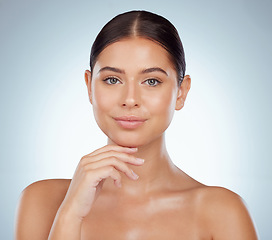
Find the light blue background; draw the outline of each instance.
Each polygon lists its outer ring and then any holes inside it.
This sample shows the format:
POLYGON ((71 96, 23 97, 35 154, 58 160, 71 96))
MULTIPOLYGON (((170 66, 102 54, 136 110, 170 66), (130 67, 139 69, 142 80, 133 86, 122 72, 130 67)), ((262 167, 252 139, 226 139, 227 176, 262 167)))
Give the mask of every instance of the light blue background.
POLYGON ((1 156, 0 202, 1 206, 0 239, 12 239, 15 211, 20 193, 26 186, 34 181, 47 178, 71 178, 80 157, 106 144, 106 139, 95 124, 84 81, 84 70, 88 68, 90 47, 97 33, 106 22, 119 13, 134 9, 143 9, 153 11, 166 17, 177 27, 184 45, 187 64, 187 72, 192 78, 192 87, 183 110, 177 112, 167 134, 169 152, 174 162, 187 173, 205 184, 227 187, 241 195, 245 200, 257 225, 262 240, 272 239, 271 227, 272 179, 271 173, 272 107, 272 82, 271 77, 272 43, 272 1, 233 0, 225 1, 176 1, 172 0, 164 1, 110 1, 0 0, 0 17, 1 137, 1 156))

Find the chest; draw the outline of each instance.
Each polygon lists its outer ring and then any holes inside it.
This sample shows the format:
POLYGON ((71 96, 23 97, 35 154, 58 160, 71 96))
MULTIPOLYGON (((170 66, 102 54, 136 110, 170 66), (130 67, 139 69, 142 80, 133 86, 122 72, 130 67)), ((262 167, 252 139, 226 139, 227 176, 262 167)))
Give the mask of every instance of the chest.
POLYGON ((147 239, 152 240, 169 239, 173 240, 177 239, 196 240, 205 239, 201 226, 201 218, 198 216, 196 207, 192 204, 188 202, 166 201, 153 201, 143 204, 138 204, 134 203, 117 205, 108 203, 101 201, 99 205, 96 205, 84 222, 82 226, 82 240, 89 240, 93 239, 97 240, 101 239, 105 240, 109 239, 128 240, 143 240, 147 239))

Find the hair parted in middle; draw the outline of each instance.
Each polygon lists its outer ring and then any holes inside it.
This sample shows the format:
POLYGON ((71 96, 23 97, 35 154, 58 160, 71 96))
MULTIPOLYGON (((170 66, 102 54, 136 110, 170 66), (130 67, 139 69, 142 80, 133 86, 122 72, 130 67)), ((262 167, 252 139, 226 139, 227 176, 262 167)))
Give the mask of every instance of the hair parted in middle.
POLYGON ((95 64, 100 53, 109 45, 120 40, 128 38, 138 37, 142 37, 148 39, 157 43, 163 47, 168 53, 177 73, 177 80, 179 85, 181 84, 185 75, 186 66, 183 46, 178 33, 176 29, 170 21, 165 18, 161 16, 147 11, 140 10, 138 11, 131 11, 120 14, 115 17, 106 24, 101 30, 97 36, 93 44, 91 49, 90 60, 90 68, 92 73, 95 64))

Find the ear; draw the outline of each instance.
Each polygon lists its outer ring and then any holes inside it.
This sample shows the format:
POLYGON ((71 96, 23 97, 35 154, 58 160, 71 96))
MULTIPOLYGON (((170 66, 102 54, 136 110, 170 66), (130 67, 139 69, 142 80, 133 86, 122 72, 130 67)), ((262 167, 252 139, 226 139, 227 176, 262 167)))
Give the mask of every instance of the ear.
POLYGON ((188 75, 186 75, 183 80, 178 90, 178 92, 176 104, 175 110, 179 110, 183 108, 186 98, 191 86, 191 77, 188 75))
POLYGON ((92 105, 91 89, 91 72, 88 70, 86 70, 85 73, 85 81, 88 91, 89 100, 92 105))

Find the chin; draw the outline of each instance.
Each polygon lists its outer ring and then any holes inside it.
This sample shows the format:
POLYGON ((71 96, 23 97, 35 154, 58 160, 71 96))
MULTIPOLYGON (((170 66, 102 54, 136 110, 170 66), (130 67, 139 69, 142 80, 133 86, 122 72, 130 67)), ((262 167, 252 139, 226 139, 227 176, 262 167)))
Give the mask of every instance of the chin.
POLYGON ((139 147, 143 145, 145 145, 145 143, 140 141, 138 141, 131 139, 130 140, 126 139, 115 139, 109 138, 109 141, 113 143, 114 144, 124 147, 134 148, 135 147, 139 147))
POLYGON ((111 142, 114 144, 125 147, 129 147, 131 148, 135 147, 139 148, 139 147, 147 145, 154 141, 158 136, 156 137, 155 138, 156 134, 152 134, 152 137, 147 134, 141 133, 141 134, 134 132, 135 133, 131 132, 126 134, 122 133, 122 134, 107 135, 110 143, 111 142))

